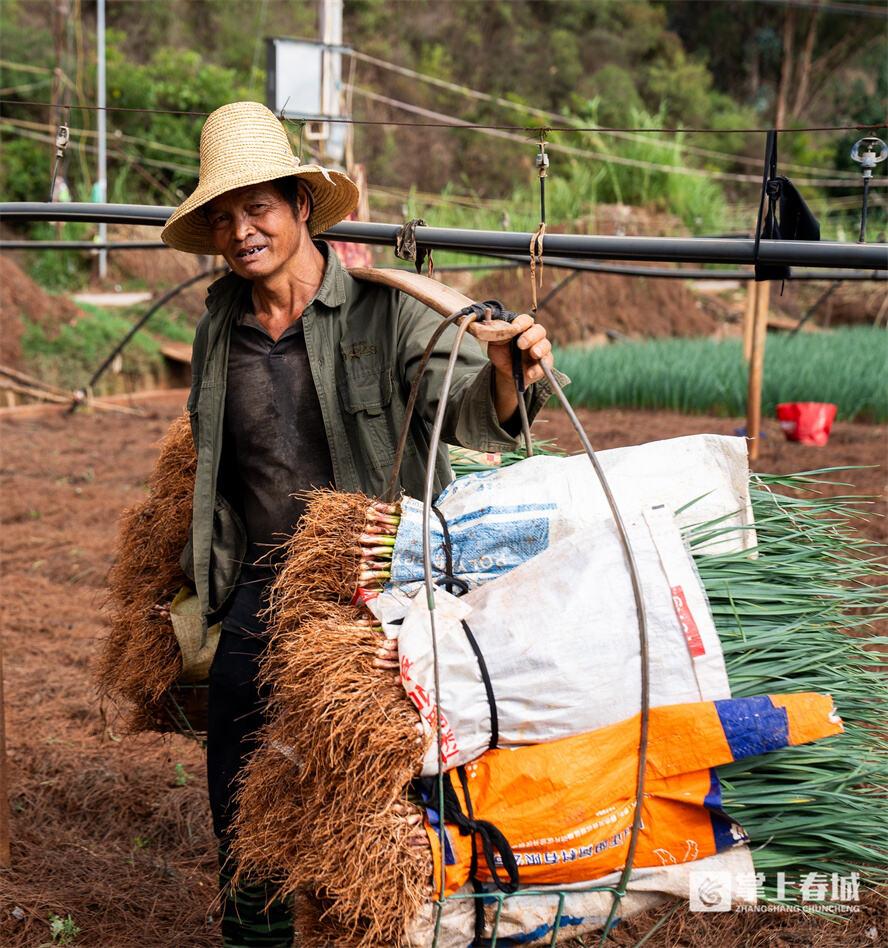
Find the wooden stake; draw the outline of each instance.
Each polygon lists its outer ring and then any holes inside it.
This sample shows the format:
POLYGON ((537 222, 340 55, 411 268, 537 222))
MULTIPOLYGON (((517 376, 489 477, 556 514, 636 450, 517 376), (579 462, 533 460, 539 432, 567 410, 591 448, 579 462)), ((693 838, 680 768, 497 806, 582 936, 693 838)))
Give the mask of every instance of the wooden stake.
POLYGON ((756 461, 759 456, 761 425, 761 398, 765 349, 767 333, 770 286, 768 281, 758 284, 755 296, 754 322, 748 380, 747 421, 747 436, 749 447, 749 460, 756 461))
POLYGON ((10 810, 8 792, 6 747, 5 740, 5 724, 3 686, 2 642, 0 642, 0 868, 9 868, 11 864, 9 817, 10 810))
POLYGON ((745 307, 743 325, 743 355, 746 362, 749 363, 752 351, 753 335, 757 297, 759 284, 753 280, 747 281, 745 307))

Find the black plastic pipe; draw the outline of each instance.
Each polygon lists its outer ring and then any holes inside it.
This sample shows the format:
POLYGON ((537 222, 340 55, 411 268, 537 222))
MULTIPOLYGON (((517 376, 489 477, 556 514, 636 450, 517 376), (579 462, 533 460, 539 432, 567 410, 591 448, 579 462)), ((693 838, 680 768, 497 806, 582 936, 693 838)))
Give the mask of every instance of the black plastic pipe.
MULTIPOLYGON (((753 270, 745 270, 639 267, 544 256, 545 265, 554 268, 613 275, 652 278, 736 281, 748 281, 754 279, 753 270)), ((110 250, 169 250, 168 245, 155 241, 125 241, 113 242, 30 240, 0 240, 0 251, 73 250, 87 251, 110 250)), ((888 271, 848 270, 795 270, 786 279, 790 281, 888 281, 888 271)), ((512 269, 528 264, 529 256, 490 254, 477 254, 491 258, 490 264, 459 264, 436 266, 436 273, 512 269)), ((413 271, 412 267, 397 268, 413 271)))
MULTIPOLYGON (((551 256, 582 260, 599 258, 699 263, 752 264, 754 260, 754 241, 750 239, 705 238, 628 237, 559 234, 547 234, 544 248, 551 256)), ((888 245, 821 242, 761 240, 758 259, 765 263, 838 268, 888 270, 888 245)), ((163 225, 173 208, 130 205, 24 202, 0 204, 0 218, 9 221, 71 221, 163 225)), ((415 231, 417 244, 430 249, 449 250, 477 253, 527 254, 532 235, 528 233, 504 232, 418 226, 415 231)), ((335 225, 320 236, 332 239, 392 246, 400 229, 399 225, 349 221, 335 225)))
POLYGON ((104 242, 83 240, 0 240, 0 250, 78 250, 87 251, 110 250, 165 250, 170 249, 164 242, 155 241, 108 241, 104 242))

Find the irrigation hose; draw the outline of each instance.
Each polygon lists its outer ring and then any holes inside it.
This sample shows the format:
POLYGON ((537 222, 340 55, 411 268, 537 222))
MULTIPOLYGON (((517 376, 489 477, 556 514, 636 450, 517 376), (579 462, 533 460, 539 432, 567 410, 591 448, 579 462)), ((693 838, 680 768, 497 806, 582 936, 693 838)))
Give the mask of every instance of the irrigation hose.
POLYGON ((220 266, 203 271, 187 279, 170 290, 153 303, 145 313, 137 320, 120 341, 116 345, 94 373, 84 389, 77 390, 74 398, 66 411, 67 416, 73 414, 85 400, 89 392, 95 385, 120 352, 126 347, 140 329, 145 325, 152 315, 182 291, 193 284, 209 276, 229 271, 227 266, 220 266))

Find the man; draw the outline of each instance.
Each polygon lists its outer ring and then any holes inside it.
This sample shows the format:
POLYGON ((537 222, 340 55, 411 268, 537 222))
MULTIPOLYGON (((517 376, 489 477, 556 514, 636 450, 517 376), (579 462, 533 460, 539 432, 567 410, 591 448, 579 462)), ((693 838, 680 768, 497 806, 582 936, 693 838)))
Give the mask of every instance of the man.
MULTIPOLYGON (((209 287, 206 312, 197 327, 192 355, 192 386, 188 401, 198 462, 194 493, 191 541, 183 554, 183 568, 192 577, 207 623, 222 622, 221 636, 210 674, 207 767, 214 830, 219 839, 224 895, 223 938, 225 945, 290 945, 291 923, 286 906, 269 902, 274 890, 264 884, 230 891, 226 855, 237 776, 254 745, 265 702, 256 685, 256 671, 266 640, 265 595, 274 571, 274 548, 291 532, 304 507, 293 493, 322 485, 380 496, 390 473, 409 391, 419 360, 440 317, 394 288, 352 280, 329 247, 311 238, 346 217, 357 206, 358 190, 345 174, 299 163, 276 116, 259 103, 241 102, 222 107, 208 117, 201 136, 199 185, 169 219, 161 237, 167 244, 186 252, 221 254, 233 271, 209 287)), ((520 425, 509 344, 489 345, 486 359, 470 337, 462 347, 444 420, 444 439, 489 452, 513 448, 520 425)), ((453 335, 450 328, 435 349, 423 379, 399 480, 406 493, 421 497, 430 428, 453 335)), ((545 329, 524 315, 519 323, 529 413, 532 418, 548 397, 540 361, 552 361, 545 329)), ((452 478, 444 451, 436 459, 436 484, 439 490, 452 478)))

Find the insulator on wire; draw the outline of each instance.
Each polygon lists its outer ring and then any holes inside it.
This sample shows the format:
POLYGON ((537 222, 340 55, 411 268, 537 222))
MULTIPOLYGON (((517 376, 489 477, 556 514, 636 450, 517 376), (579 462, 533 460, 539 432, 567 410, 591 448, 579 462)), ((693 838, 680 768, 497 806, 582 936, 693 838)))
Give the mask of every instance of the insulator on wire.
POLYGON ((851 149, 850 155, 851 159, 860 165, 863 182, 863 193, 861 211, 861 222, 858 243, 865 242, 867 218, 869 185, 876 165, 888 158, 888 144, 874 136, 867 136, 855 142, 851 149))
POLYGON ((875 136, 868 136, 855 142, 851 149, 850 158, 861 165, 861 172, 864 179, 871 178, 876 165, 888 158, 888 144, 875 136))
POLYGON ((55 143, 56 151, 56 158, 61 159, 64 155, 64 151, 68 144, 70 135, 68 126, 64 123, 61 123, 57 131, 55 143))

